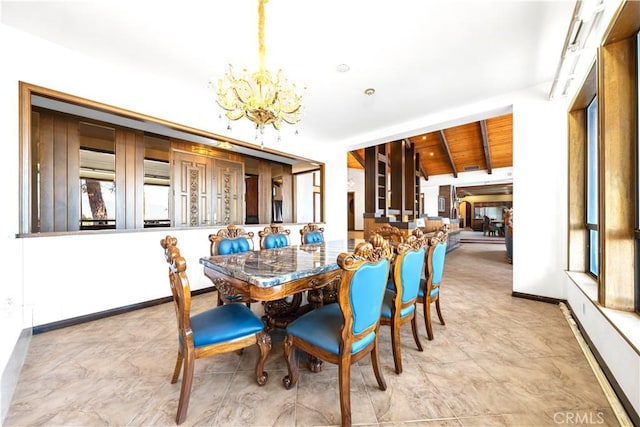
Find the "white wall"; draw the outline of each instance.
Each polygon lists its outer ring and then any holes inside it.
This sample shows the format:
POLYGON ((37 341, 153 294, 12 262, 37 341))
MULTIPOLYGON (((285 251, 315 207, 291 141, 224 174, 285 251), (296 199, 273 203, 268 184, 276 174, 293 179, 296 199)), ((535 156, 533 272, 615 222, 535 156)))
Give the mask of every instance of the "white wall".
POLYGON ((567 256, 567 180, 568 156, 567 125, 567 105, 561 102, 549 102, 542 94, 533 93, 513 106, 513 168, 514 186, 513 199, 514 221, 513 250, 513 290, 521 293, 565 299, 564 274, 567 256))
POLYGON ((425 214, 431 217, 435 217, 439 216, 438 207, 439 189, 439 185, 430 185, 428 186, 422 187, 422 191, 425 195, 425 214))
POLYGON ((311 173, 303 174, 296 175, 295 182, 295 189, 296 193, 295 198, 296 203, 295 208, 295 217, 296 222, 307 222, 309 223, 314 222, 313 219, 313 177, 311 173))

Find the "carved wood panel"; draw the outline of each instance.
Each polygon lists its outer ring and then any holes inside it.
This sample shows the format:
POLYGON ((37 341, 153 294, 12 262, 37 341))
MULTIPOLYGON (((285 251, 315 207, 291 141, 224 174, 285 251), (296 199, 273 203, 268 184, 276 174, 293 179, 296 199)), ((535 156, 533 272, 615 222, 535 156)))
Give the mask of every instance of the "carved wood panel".
POLYGON ((212 193, 211 189, 212 177, 212 160, 204 156, 197 156, 175 151, 174 156, 173 182, 174 188, 174 224, 179 227, 194 227, 211 224, 212 216, 212 193))

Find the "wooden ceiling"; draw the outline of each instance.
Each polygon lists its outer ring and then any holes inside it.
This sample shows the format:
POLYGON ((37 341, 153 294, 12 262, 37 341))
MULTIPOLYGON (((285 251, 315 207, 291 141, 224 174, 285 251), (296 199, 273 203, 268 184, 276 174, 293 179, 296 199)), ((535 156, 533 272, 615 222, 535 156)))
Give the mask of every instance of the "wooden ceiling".
MULTIPOLYGON (((482 170, 491 175, 493 169, 512 166, 512 131, 513 127, 512 114, 504 115, 411 137, 406 139, 415 145, 415 152, 419 154, 420 160, 421 173, 425 179, 438 175, 449 175, 455 178, 463 172, 482 170)), ((467 195, 494 194, 511 194, 511 184, 501 184, 496 187, 492 185, 478 186, 475 190, 470 187, 464 187, 467 195)), ((348 168, 364 169, 364 148, 348 153, 348 168)), ((454 178, 451 183, 455 185, 454 178)))

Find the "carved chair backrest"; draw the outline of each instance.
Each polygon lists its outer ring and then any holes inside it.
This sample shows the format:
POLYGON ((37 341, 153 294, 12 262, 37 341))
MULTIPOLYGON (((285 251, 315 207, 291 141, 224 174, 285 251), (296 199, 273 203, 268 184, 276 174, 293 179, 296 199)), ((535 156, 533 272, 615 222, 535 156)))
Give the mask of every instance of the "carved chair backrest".
POLYGON ((367 241, 359 243, 352 253, 341 253, 336 260, 342 272, 338 289, 338 302, 344 317, 344 322, 341 332, 343 352, 356 353, 359 349, 367 346, 374 338, 379 325, 381 308, 389 273, 390 260, 392 252, 389 244, 382 236, 374 235, 367 241))
POLYGON ((247 252, 254 249, 254 244, 253 240, 254 234, 253 232, 247 232, 244 228, 229 224, 226 228, 220 229, 217 233, 208 235, 211 243, 210 250, 210 255, 227 255, 247 252))
POLYGON ((403 232, 399 228, 392 226, 388 224, 384 224, 373 232, 372 234, 378 234, 390 242, 394 246, 404 242, 405 240, 405 236, 403 232))
POLYGON ((177 319, 179 334, 186 344, 193 344, 193 339, 190 322, 191 296, 190 287, 186 272, 186 260, 181 255, 177 246, 177 238, 170 236, 166 236, 160 243, 164 250, 166 260, 169 266, 169 281, 172 294, 177 319))
POLYGON ((302 245, 309 244, 320 243, 324 242, 324 228, 320 227, 315 224, 309 223, 303 227, 300 231, 301 237, 301 241, 302 245))
POLYGON ((259 231, 260 245, 260 249, 269 249, 280 248, 289 246, 290 242, 289 236, 290 234, 290 229, 284 229, 282 225, 276 224, 272 224, 259 231))

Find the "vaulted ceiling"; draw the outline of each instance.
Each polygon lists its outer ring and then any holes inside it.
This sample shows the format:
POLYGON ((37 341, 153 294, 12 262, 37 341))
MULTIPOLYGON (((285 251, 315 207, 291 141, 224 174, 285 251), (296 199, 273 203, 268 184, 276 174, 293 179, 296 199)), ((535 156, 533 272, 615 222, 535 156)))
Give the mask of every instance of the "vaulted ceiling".
MULTIPOLYGON (((431 177, 439 175, 448 175, 452 177, 451 184, 454 185, 460 173, 474 171, 484 171, 490 175, 495 168, 512 167, 512 130, 513 126, 512 113, 479 121, 476 121, 407 138, 414 146, 415 153, 419 155, 421 174, 427 180, 431 177)), ((456 186, 459 198, 468 195, 512 194, 512 183, 501 184, 472 186, 466 185, 456 186)), ((364 148, 349 153, 348 160, 348 168, 364 169, 364 148)))

